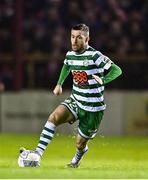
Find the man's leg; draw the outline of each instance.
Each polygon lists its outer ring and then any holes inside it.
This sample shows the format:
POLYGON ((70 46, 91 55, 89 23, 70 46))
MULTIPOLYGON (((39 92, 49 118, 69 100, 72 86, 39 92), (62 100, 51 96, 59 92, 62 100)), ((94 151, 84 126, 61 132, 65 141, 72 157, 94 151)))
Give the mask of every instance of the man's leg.
POLYGON ((54 135, 55 130, 56 126, 57 126, 64 123, 69 122, 74 120, 74 115, 63 105, 59 105, 50 115, 47 122, 46 123, 40 136, 40 139, 38 144, 36 150, 40 155, 41 156, 42 156, 47 146, 51 141, 54 135))
POLYGON ((88 148, 87 143, 89 139, 86 139, 81 136, 78 134, 76 140, 76 149, 77 147, 76 153, 72 160, 70 164, 68 164, 68 167, 77 168, 79 166, 80 162, 80 161, 83 157, 84 155, 88 150, 88 148))

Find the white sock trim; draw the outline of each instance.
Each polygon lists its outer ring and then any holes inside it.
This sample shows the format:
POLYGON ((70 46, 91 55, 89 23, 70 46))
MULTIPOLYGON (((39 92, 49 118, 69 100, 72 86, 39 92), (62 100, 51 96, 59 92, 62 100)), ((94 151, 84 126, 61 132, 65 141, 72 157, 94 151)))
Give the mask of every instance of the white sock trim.
POLYGON ((86 145, 86 147, 83 150, 80 151, 80 150, 77 149, 75 156, 73 157, 73 159, 71 160, 72 163, 75 164, 75 163, 79 163, 83 157, 86 152, 88 151, 88 145, 86 145), (78 160, 77 156, 81 156, 80 159, 78 160), (79 154, 79 155, 78 154, 79 154), (81 155, 80 155, 81 154, 81 155))
POLYGON ((82 152, 86 152, 88 149, 88 145, 86 145, 84 149, 80 151, 80 150, 77 149, 77 151, 82 152))
POLYGON ((44 151, 41 149, 37 147, 36 149, 40 155, 41 157, 43 155, 44 151))
POLYGON ((53 130, 55 130, 55 126, 56 128, 55 124, 54 124, 51 122, 47 121, 45 125, 46 128, 53 130))

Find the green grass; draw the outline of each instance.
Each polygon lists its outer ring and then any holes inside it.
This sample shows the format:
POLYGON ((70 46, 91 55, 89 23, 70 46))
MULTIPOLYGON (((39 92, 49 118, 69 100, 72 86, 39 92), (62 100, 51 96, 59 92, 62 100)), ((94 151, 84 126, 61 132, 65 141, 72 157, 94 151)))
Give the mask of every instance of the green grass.
POLYGON ((25 178, 36 178, 34 179, 51 178, 74 179, 103 178, 127 178, 148 178, 148 137, 97 137, 89 143, 89 150, 82 162, 80 168, 76 169, 68 169, 64 167, 71 159, 75 152, 75 139, 71 136, 55 136, 54 140, 48 147, 42 159, 40 168, 19 168, 17 164, 18 153, 18 149, 22 146, 26 147, 29 149, 34 149, 38 141, 38 135, 34 135, 8 134, 0 134, 0 178, 25 178))

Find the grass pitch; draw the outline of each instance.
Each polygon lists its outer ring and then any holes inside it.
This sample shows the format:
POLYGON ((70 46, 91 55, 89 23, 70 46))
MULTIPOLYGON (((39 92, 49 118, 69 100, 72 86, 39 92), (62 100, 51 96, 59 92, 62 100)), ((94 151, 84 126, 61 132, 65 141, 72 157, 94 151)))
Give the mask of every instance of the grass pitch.
POLYGON ((41 168, 19 168, 17 164, 18 152, 21 145, 29 149, 34 149, 38 141, 39 135, 35 135, 7 134, 0 134, 0 178, 10 178, 23 179, 30 178, 41 179, 45 178, 52 179, 86 179, 113 178, 127 178, 148 178, 148 137, 97 137, 93 140, 89 142, 89 150, 87 154, 84 158, 79 169, 70 169, 64 167, 70 161, 73 156, 75 152, 75 138, 71 136, 56 135, 51 144, 50 144, 45 152, 41 162, 41 168))

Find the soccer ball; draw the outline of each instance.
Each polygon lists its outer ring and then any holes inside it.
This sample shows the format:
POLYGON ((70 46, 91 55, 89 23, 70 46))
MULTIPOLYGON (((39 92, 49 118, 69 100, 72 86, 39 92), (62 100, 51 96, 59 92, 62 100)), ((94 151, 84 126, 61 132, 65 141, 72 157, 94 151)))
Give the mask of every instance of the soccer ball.
POLYGON ((28 150, 23 150, 20 154, 18 158, 18 163, 19 167, 36 167, 40 166, 40 156, 36 153, 34 151, 28 150))

